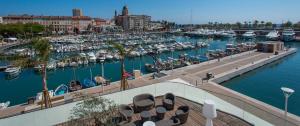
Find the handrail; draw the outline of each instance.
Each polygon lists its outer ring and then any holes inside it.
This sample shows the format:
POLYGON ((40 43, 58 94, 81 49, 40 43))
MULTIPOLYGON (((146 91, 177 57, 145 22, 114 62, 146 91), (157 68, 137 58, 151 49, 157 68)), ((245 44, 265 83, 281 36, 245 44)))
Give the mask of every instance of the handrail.
MULTIPOLYGON (((211 94, 215 94, 227 97, 227 98, 231 98, 240 102, 242 102, 243 106, 246 104, 256 108, 259 109, 259 110, 272 115, 273 116, 277 117, 283 120, 293 124, 294 125, 298 125, 298 124, 288 120, 289 119, 282 118, 284 117, 276 114, 272 114, 274 113, 268 111, 265 109, 260 108, 252 104, 248 103, 243 99, 231 96, 224 93, 221 93, 217 92, 202 88, 199 88, 208 92, 211 92, 211 94)), ((274 107, 270 105, 268 105, 271 107, 274 107)), ((267 103, 262 102, 265 104, 267 103)), ((252 97, 251 99, 253 99, 252 97)))

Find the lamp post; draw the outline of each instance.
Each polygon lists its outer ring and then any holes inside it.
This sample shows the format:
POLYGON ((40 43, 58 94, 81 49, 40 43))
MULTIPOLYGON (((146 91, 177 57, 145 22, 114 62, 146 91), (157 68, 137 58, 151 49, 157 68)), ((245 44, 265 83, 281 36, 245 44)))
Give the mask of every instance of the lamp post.
MULTIPOLYGON (((105 59, 103 58, 104 59, 100 59, 101 67, 101 73, 102 75, 101 74, 102 78, 105 78, 104 75, 104 63, 105 59)), ((102 81, 102 93, 104 93, 104 85, 102 81)))
POLYGON ((284 112, 285 119, 285 123, 287 119, 288 104, 288 100, 289 96, 291 96, 294 92, 294 90, 286 87, 281 87, 282 92, 283 91, 285 98, 285 114, 284 112))
POLYGON ((174 57, 173 52, 174 54, 174 48, 171 48, 172 61, 171 59, 172 63, 171 66, 172 72, 174 67, 174 65, 173 67, 174 61, 174 57))

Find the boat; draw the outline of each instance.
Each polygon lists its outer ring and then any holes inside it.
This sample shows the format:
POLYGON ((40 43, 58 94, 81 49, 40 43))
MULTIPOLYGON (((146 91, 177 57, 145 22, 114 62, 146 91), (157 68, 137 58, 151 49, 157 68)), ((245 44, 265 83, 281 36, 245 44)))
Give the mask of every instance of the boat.
POLYGON ((8 102, 0 103, 0 110, 3 109, 7 108, 10 104, 10 101, 6 101, 8 102))
POLYGON ((41 72, 42 70, 42 65, 38 64, 40 65, 33 66, 35 67, 33 68, 35 72, 41 72))
POLYGON ((93 52, 89 52, 88 54, 89 62, 94 63, 95 63, 97 58, 96 57, 94 53, 93 52))
POLYGON ((80 82, 76 80, 72 80, 69 84, 69 91, 71 92, 79 90, 83 89, 82 88, 82 86, 80 82))
POLYGON ((6 75, 11 77, 12 76, 18 76, 21 72, 21 67, 8 67, 10 68, 6 68, 4 72, 6 75))
POLYGON ((229 31, 222 31, 220 34, 221 37, 228 38, 236 37, 236 33, 232 30, 227 30, 229 31))
POLYGON ((64 68, 66 65, 66 63, 62 61, 57 63, 57 67, 62 68, 64 68))
POLYGON ((293 29, 284 29, 282 33, 282 40, 286 42, 292 41, 296 39, 296 35, 293 29))
POLYGON ((252 30, 245 32, 242 36, 247 39, 251 39, 256 37, 256 35, 254 31, 252 30))
POLYGON ((272 40, 273 41, 274 40, 278 40, 280 36, 278 31, 276 30, 274 30, 270 32, 266 35, 266 37, 268 40, 272 40))
POLYGON ((146 63, 145 66, 146 71, 149 72, 156 72, 156 67, 155 69, 154 65, 146 63))
POLYGON ((56 62, 54 61, 52 61, 48 63, 46 68, 48 69, 46 70, 55 70, 56 68, 56 62))
POLYGON ((96 82, 93 80, 87 78, 85 79, 84 80, 82 86, 84 88, 88 88, 96 86, 96 82))
POLYGON ((96 83, 97 84, 101 84, 106 83, 106 79, 101 76, 95 76, 94 79, 96 83))
POLYGON ((74 61, 70 63, 69 66, 72 67, 77 67, 78 65, 78 63, 74 61))
MULTIPOLYGON (((39 92, 38 94, 37 92, 36 100, 38 101, 42 100, 43 92, 39 92)), ((48 91, 50 98, 54 96, 54 91, 52 90, 50 90, 48 91)))
POLYGON ((55 97, 56 96, 65 94, 69 92, 68 86, 64 84, 59 85, 55 90, 54 93, 55 97))

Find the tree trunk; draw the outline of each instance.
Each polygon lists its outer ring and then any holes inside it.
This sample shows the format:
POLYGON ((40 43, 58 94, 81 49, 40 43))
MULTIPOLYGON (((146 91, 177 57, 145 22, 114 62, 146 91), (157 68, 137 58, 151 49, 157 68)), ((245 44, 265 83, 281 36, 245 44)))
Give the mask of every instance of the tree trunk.
POLYGON ((43 103, 45 106, 45 108, 48 108, 52 106, 51 103, 51 101, 50 96, 48 91, 46 79, 47 79, 46 73, 46 69, 47 63, 43 63, 42 68, 42 72, 43 84, 42 99, 41 108, 43 108, 43 103))
POLYGON ((121 88, 120 86, 121 90, 126 90, 127 86, 126 82, 127 83, 126 81, 125 70, 124 58, 122 58, 121 61, 121 88))

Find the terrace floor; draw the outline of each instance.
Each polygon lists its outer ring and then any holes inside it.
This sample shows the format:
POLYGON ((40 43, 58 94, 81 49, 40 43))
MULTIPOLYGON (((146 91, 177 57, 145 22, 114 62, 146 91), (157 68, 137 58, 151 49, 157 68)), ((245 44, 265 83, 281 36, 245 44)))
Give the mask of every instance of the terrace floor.
MULTIPOLYGON (((176 102, 174 110, 168 111, 167 112, 165 115, 165 116, 164 120, 169 119, 176 114, 175 113, 175 112, 179 106, 186 105, 190 107, 188 121, 184 124, 181 126, 205 126, 206 120, 206 119, 202 114, 202 105, 199 104, 185 99, 184 98, 176 97, 176 102)), ((213 119, 214 126, 252 126, 249 123, 236 117, 226 113, 219 111, 217 111, 217 118, 213 119)), ((133 121, 138 126, 141 119, 140 115, 139 113, 135 113, 132 119, 132 123, 133 121)), ((158 105, 162 105, 162 97, 157 97, 155 100, 156 106, 158 105)), ((154 118, 156 115, 155 109, 151 109, 153 110, 150 110, 151 115, 153 118, 153 120, 155 120, 154 118)))

